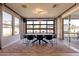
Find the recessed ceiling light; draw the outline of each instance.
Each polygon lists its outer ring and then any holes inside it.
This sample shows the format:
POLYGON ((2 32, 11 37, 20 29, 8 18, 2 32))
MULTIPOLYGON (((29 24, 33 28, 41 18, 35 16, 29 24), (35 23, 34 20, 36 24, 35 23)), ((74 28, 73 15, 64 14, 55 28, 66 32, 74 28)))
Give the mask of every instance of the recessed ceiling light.
POLYGON ((22 5, 23 8, 27 8, 27 6, 26 5, 22 5))
POLYGON ((33 10, 34 15, 35 14, 39 14, 38 15, 49 13, 45 10, 40 8, 37 8, 33 10))
POLYGON ((59 5, 55 4, 51 7, 54 8, 55 8, 59 5))

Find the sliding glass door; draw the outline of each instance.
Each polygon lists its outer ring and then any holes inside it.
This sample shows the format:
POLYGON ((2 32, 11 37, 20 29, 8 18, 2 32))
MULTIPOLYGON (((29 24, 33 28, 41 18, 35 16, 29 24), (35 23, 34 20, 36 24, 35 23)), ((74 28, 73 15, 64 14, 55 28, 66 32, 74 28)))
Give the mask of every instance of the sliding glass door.
POLYGON ((70 38, 68 37, 73 38, 77 38, 79 34, 79 19, 75 18, 68 18, 64 19, 64 38, 70 38))
POLYGON ((69 19, 67 18, 65 19, 64 20, 64 37, 67 38, 69 37, 69 30, 70 32, 69 27, 69 19))

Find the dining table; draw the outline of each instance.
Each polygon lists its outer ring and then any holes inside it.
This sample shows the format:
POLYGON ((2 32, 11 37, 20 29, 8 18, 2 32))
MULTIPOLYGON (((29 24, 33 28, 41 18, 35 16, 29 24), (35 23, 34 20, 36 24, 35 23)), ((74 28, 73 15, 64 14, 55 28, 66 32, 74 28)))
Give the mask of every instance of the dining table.
MULTIPOLYGON (((34 34, 30 33, 28 34, 24 34, 27 36, 28 35, 32 35, 36 37, 37 38, 37 35, 42 35, 44 37, 46 35, 50 35, 54 36, 56 34, 48 33, 38 33, 34 34)), ((31 43, 34 43, 38 41, 39 41, 39 44, 43 43, 40 41, 44 41, 42 42, 48 43, 47 40, 42 39, 40 40, 41 39, 37 39, 35 40, 31 43)))

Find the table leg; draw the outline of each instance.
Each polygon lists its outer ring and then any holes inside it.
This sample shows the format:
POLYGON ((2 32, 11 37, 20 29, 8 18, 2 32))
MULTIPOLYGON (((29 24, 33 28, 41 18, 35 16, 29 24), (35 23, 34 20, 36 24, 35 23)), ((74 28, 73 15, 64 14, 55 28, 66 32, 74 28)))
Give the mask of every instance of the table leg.
POLYGON ((39 40, 39 46, 41 44, 41 40, 39 40))

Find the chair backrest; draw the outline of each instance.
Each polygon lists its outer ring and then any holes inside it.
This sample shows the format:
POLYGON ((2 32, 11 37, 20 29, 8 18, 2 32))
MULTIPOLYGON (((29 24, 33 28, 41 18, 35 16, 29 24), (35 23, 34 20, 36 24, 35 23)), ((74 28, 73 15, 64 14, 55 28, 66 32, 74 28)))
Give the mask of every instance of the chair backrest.
POLYGON ((29 40, 33 40, 34 38, 34 36, 32 35, 27 35, 27 39, 29 40))
POLYGON ((48 40, 52 40, 52 35, 47 35, 44 37, 48 40))
POLYGON ((53 34, 53 38, 56 38, 58 36, 54 35, 53 34))
POLYGON ((37 39, 42 40, 43 39, 43 35, 37 35, 37 39))
POLYGON ((27 38, 27 35, 23 35, 23 38, 27 38))

